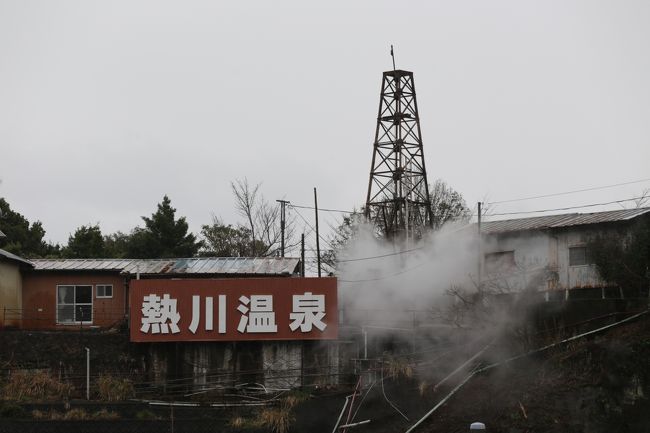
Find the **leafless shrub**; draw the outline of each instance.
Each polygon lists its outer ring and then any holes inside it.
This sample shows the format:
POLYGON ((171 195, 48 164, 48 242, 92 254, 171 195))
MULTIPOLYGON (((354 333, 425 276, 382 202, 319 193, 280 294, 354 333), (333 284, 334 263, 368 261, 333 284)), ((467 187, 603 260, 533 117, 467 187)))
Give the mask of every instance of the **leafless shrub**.
POLYGON ((292 391, 283 398, 281 403, 283 407, 290 409, 294 408, 294 407, 303 402, 309 399, 309 394, 305 392, 299 391, 292 391))
POLYGON ((134 397, 135 391, 132 383, 130 380, 117 378, 110 376, 101 376, 98 380, 98 391, 100 399, 106 401, 123 401, 134 397))
POLYGON ((8 400, 57 400, 68 399, 74 388, 70 384, 64 383, 51 376, 48 373, 41 371, 35 372, 13 372, 2 389, 1 395, 8 400))
POLYGON ((280 407, 276 408, 271 408, 262 410, 259 420, 262 427, 268 428, 272 433, 287 433, 291 425, 295 420, 290 408, 286 407, 280 407))
POLYGON ((384 362, 383 367, 386 376, 395 379, 402 377, 407 378, 411 378, 413 375, 413 367, 408 359, 389 356, 384 362))

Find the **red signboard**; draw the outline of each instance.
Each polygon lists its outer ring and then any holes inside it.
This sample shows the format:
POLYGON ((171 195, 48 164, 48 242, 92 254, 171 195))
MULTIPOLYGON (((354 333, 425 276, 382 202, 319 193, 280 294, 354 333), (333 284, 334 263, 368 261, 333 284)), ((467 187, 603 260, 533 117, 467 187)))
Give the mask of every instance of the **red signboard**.
POLYGON ((199 341, 288 340, 336 339, 338 335, 337 288, 335 278, 255 278, 247 279, 155 279, 132 280, 130 284, 130 334, 132 342, 199 341))

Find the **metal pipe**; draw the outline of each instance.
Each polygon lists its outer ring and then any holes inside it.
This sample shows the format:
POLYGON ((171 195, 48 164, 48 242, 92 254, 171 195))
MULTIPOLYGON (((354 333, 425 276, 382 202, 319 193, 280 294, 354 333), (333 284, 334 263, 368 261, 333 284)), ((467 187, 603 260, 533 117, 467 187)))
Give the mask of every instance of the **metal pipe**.
POLYGON ((615 323, 581 334, 548 345, 541 348, 530 351, 487 366, 472 372, 436 405, 404 433, 411 433, 420 425, 432 414, 445 403, 463 386, 473 377, 478 374, 489 370, 493 368, 510 362, 533 354, 541 352, 565 343, 569 342, 591 335, 601 332, 610 328, 615 327, 639 317, 648 313, 649 309, 634 315, 615 323))
POLYGON ((349 401, 350 396, 345 396, 345 401, 343 407, 337 420, 333 430, 332 429, 332 433, 336 433, 337 429, 338 430, 341 420, 349 401))
POLYGON ((355 427, 361 425, 370 423, 372 421, 369 419, 367 420, 361 421, 356 423, 346 424, 339 427, 339 429, 347 428, 351 427, 355 427))
POLYGON ((365 328, 365 326, 362 330, 362 331, 364 338, 364 359, 367 359, 368 357, 367 338, 367 334, 368 334, 365 328))
POLYGON ((464 369, 467 365, 485 352, 494 342, 494 340, 491 342, 478 352, 469 359, 462 364, 447 376, 440 381, 433 387, 434 391, 441 385, 460 371, 464 369))

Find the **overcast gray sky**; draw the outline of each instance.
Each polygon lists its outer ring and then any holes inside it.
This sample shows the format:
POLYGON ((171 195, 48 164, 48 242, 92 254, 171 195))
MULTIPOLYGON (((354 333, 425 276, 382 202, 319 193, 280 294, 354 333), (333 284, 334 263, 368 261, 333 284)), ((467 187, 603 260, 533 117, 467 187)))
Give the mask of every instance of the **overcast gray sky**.
MULTIPOLYGON (((318 187, 320 206, 343 209, 358 207, 365 200, 382 71, 390 68, 389 45, 395 44, 397 67, 414 71, 429 179, 441 178, 462 193, 470 206, 480 199, 501 200, 599 186, 650 178, 650 1, 484 1, 227 1, 0 1, 0 195, 30 220, 42 219, 50 241, 63 242, 79 225, 98 222, 105 233, 134 228, 167 193, 195 232, 215 214, 232 223, 237 222, 229 182, 246 176, 252 183, 261 182, 265 197, 311 205, 314 186, 318 187)), ((541 209, 631 198, 650 186, 648 182, 585 193, 499 205, 494 212, 541 209)), ((337 215, 324 215, 331 222, 337 215)))

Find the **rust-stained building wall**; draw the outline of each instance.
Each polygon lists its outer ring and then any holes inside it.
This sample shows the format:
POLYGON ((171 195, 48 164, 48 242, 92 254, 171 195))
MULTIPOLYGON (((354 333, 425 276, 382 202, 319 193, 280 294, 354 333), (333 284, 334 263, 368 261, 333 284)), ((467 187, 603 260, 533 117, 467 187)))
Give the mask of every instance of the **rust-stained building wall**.
POLYGON ((23 279, 23 294, 22 327, 26 329, 45 329, 49 330, 58 329, 77 329, 81 326, 88 326, 109 327, 119 322, 125 317, 127 312, 125 278, 116 272, 94 272, 90 273, 78 272, 32 272, 24 272, 23 279), (57 324, 57 289, 58 285, 92 285, 92 323, 79 323, 57 324), (97 285, 112 285, 112 298, 97 298, 97 285))
POLYGON ((20 266, 17 262, 0 260, 0 314, 3 315, 0 323, 0 327, 7 326, 20 327, 20 311, 22 304, 22 279, 20 270, 20 266))
POLYGON ((557 268, 558 288, 564 289, 583 288, 598 288, 612 285, 605 281, 600 277, 595 264, 591 263, 580 265, 571 265, 569 257, 570 249, 578 247, 586 247, 590 239, 600 234, 604 234, 610 232, 606 227, 599 230, 589 227, 562 230, 553 235, 558 246, 557 251, 557 260, 558 264, 557 268))
POLYGON ((491 284, 504 287, 507 291, 516 292, 526 289, 532 289, 542 291, 563 290, 585 288, 600 288, 609 287, 613 284, 603 280, 598 273, 596 265, 591 262, 577 265, 570 262, 570 249, 575 248, 587 247, 589 241, 597 236, 614 234, 623 237, 628 226, 620 225, 587 225, 549 230, 533 230, 491 234, 483 236, 483 249, 482 280, 484 284, 491 284), (491 274, 488 262, 491 254, 512 252, 515 265, 491 274))

